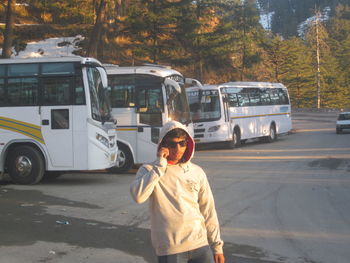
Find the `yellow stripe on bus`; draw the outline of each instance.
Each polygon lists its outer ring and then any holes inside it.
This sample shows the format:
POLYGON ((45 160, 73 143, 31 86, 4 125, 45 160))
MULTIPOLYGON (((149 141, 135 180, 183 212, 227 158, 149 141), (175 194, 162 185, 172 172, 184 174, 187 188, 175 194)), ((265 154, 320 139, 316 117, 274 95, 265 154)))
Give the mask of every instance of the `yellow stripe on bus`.
POLYGON ((0 116, 0 129, 3 129, 19 133, 34 139, 38 141, 43 144, 45 144, 42 134, 41 129, 41 127, 33 124, 16 120, 0 116))
POLYGON ((120 131, 137 131, 137 128, 118 128, 115 130, 120 131))
POLYGON ((231 117, 231 119, 247 118, 258 117, 272 116, 283 115, 287 115, 291 113, 288 112, 286 113, 277 113, 271 114, 255 115, 243 116, 231 117))

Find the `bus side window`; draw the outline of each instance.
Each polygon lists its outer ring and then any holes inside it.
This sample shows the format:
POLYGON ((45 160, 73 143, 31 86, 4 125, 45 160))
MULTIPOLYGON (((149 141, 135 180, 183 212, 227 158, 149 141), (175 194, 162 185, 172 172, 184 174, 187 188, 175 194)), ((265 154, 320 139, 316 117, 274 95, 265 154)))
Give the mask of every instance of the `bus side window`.
POLYGON ((239 105, 242 106, 248 106, 250 105, 249 96, 248 94, 244 93, 241 93, 237 94, 238 96, 239 105))
POLYGON ((278 92, 280 100, 280 104, 289 104, 289 101, 287 91, 282 89, 279 89, 279 94, 278 92))
POLYGON ((42 79, 42 98, 42 104, 45 105, 66 105, 70 104, 70 90, 71 84, 73 80, 71 77, 51 77, 45 78, 47 77, 43 78, 42 79))
POLYGON ((271 100, 269 94, 265 92, 261 94, 261 99, 262 105, 269 105, 271 104, 271 100))
POLYGON ((280 103, 280 101, 279 96, 277 91, 278 90, 272 89, 270 93, 271 103, 273 105, 279 105, 280 103))
POLYGON ((8 76, 11 77, 29 77, 38 76, 39 72, 39 64, 10 64, 12 65, 8 65, 8 76))
POLYGON ((261 105, 261 101, 260 96, 258 93, 251 93, 250 95, 249 93, 250 105, 251 106, 257 106, 261 105))
POLYGON ((138 99, 139 103, 137 110, 139 114, 140 118, 139 120, 140 122, 145 124, 159 126, 162 124, 162 115, 163 103, 161 95, 162 95, 161 90, 159 89, 143 88, 139 88, 139 94, 138 92, 139 100, 138 99))
POLYGON ((135 107, 135 86, 133 85, 111 85, 111 103, 113 108, 120 108, 135 107))
POLYGON ((3 106, 7 105, 6 104, 5 92, 4 79, 0 79, 0 107, 3 106))
POLYGON ((6 93, 5 95, 5 78, 4 80, 5 74, 5 67, 4 65, 0 65, 0 107, 6 105, 6 101, 7 101, 5 97, 6 93))
POLYGON ((83 82, 80 76, 78 78, 77 76, 75 80, 74 93, 74 104, 77 105, 85 105, 86 103, 85 98, 85 94, 83 84, 83 82))
POLYGON ((39 64, 12 64, 7 66, 8 73, 8 77, 7 101, 7 105, 16 106, 34 106, 38 105, 38 86, 39 64))
POLYGON ((69 129, 69 110, 67 109, 54 109, 56 110, 51 110, 51 128, 54 129, 69 129))
POLYGON ((229 106, 232 107, 237 107, 241 106, 239 104, 238 98, 236 93, 228 93, 229 106))
POLYGON ((7 105, 16 106, 33 106, 38 105, 38 79, 36 78, 10 78, 12 79, 8 79, 8 90, 7 105))

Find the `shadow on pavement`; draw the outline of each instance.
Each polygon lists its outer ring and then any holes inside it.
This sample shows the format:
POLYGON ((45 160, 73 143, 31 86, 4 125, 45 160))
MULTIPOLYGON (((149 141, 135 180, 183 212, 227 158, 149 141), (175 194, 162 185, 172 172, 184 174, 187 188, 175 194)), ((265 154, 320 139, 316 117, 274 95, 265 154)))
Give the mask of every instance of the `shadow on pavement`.
MULTIPOLYGON (((46 207, 54 205, 92 209, 101 209, 102 207, 82 202, 78 202, 43 194, 39 191, 35 190, 17 190, 4 187, 0 187, 0 205, 1 209, 0 218, 0 246, 25 246, 33 244, 39 241, 48 242, 64 243, 78 247, 89 248, 97 248, 101 249, 106 248, 114 249, 133 255, 143 257, 148 263, 157 262, 151 243, 149 230, 130 226, 117 225, 108 223, 80 218, 47 214, 46 207)), ((244 263, 248 262, 253 263, 270 263, 273 261, 266 261, 258 259, 267 257, 266 253, 259 249, 254 247, 238 245, 226 242, 224 249, 227 263, 244 263), (241 257, 235 256, 236 254, 248 256, 241 257)))

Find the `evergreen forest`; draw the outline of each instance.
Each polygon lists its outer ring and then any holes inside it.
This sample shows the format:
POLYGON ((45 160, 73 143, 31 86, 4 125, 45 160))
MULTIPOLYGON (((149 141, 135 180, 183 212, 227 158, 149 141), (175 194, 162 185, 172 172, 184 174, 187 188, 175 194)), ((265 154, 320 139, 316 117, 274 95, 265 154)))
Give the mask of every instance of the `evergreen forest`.
POLYGON ((121 65, 140 65, 146 63, 168 65, 180 71, 187 77, 195 78, 204 83, 212 84, 230 81, 259 81, 280 82, 288 87, 293 108, 330 108, 341 109, 350 108, 350 0, 25 0, 1 0, 0 5, 0 45, 2 49, 2 58, 6 58, 25 49, 28 42, 41 40, 52 37, 69 37, 79 35, 85 37, 79 44, 78 55, 95 57, 104 63, 111 63, 121 65), (261 21, 262 15, 269 18, 264 25, 261 21))

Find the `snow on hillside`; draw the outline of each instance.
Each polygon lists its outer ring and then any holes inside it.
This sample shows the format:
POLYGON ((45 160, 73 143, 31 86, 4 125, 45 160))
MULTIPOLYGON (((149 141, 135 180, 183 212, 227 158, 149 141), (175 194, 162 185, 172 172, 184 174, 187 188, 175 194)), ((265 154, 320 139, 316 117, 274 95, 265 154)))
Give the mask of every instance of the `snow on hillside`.
POLYGON ((49 38, 41 41, 35 42, 29 42, 26 47, 24 51, 18 51, 18 55, 14 48, 11 58, 23 58, 44 57, 69 56, 74 55, 73 51, 80 49, 77 45, 78 42, 84 39, 82 36, 78 35, 74 37, 65 37, 49 38))
POLYGON ((261 14, 260 17, 260 21, 259 21, 261 25, 262 25, 265 30, 271 30, 271 23, 272 17, 274 14, 274 12, 272 12, 265 14, 261 14))
MULTIPOLYGON (((316 19, 316 16, 311 16, 313 17, 310 17, 303 22, 299 24, 297 31, 298 31, 298 35, 301 37, 303 37, 308 28, 311 24, 315 23, 316 19)), ((320 15, 319 19, 321 22, 329 20, 331 8, 329 7, 325 7, 322 11, 320 15)))

